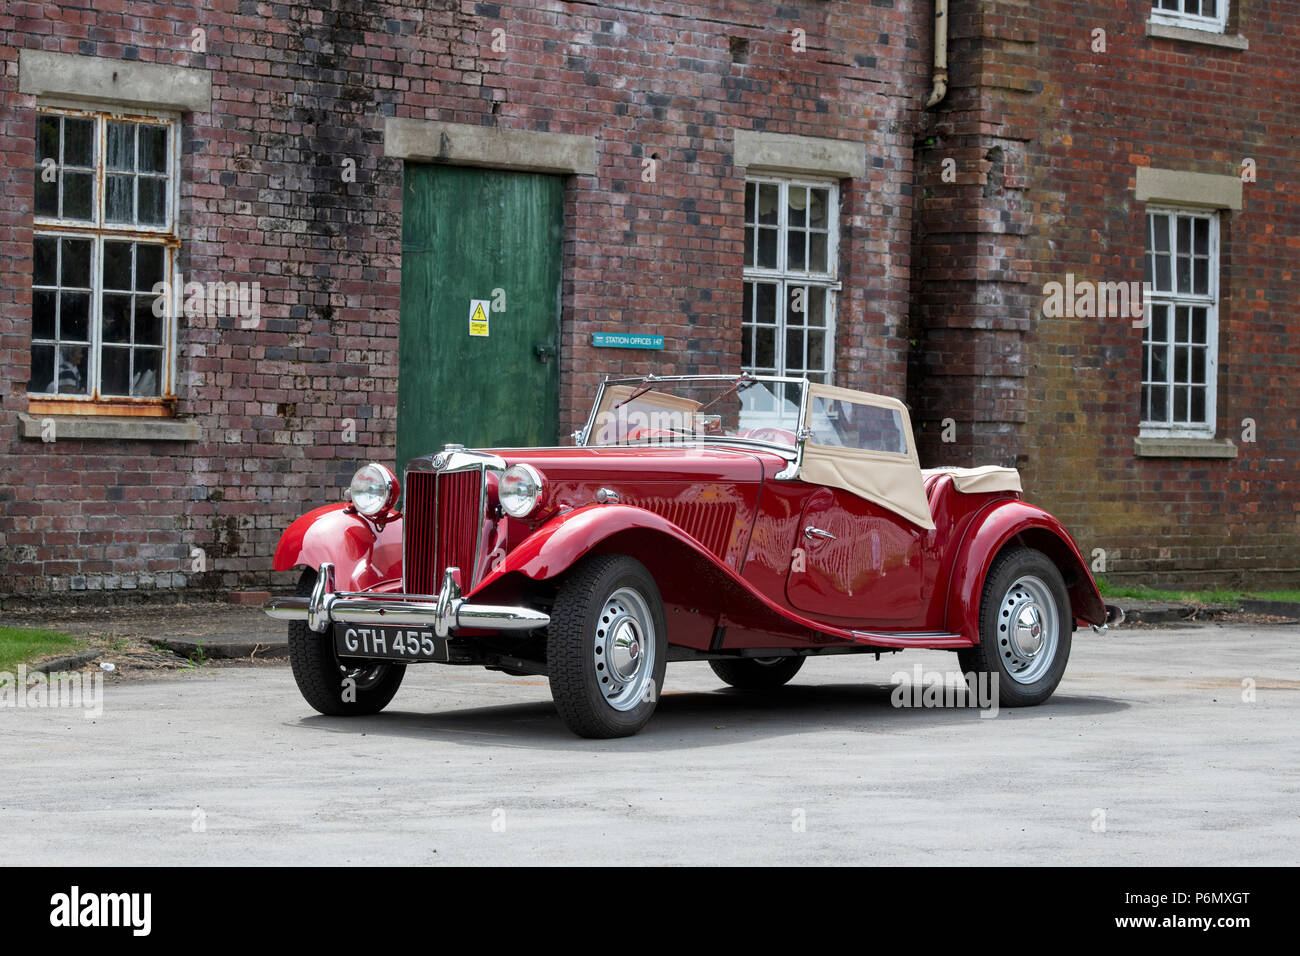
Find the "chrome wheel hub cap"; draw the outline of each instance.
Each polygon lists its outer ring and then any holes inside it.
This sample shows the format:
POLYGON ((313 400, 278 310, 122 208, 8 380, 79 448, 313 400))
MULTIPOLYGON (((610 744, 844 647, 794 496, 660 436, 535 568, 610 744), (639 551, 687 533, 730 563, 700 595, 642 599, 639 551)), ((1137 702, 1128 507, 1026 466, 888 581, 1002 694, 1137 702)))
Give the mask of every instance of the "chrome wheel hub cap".
POLYGON ((636 625, 631 619, 622 619, 618 623, 612 637, 609 659, 611 672, 616 679, 625 682, 635 678, 641 661, 640 636, 636 625))
POLYGON ((630 588, 622 588, 612 593, 605 603, 597 620, 591 658, 597 681, 606 700, 614 709, 624 711, 632 709, 645 698, 650 687, 655 666, 654 653, 654 628, 648 605, 638 592, 630 588))
POLYGON ((1011 631, 1011 645, 1019 656, 1031 659, 1039 652, 1043 645, 1041 613, 1037 605, 1030 603, 1022 605, 1016 617, 1016 622, 1011 631))
POLYGON ((997 627, 998 652, 1009 675, 1018 683, 1031 684, 1042 678, 1050 669, 1055 659, 1059 638, 1059 615, 1055 598, 1046 583, 1036 576, 1026 575, 1013 583, 1004 596, 999 607, 997 627))

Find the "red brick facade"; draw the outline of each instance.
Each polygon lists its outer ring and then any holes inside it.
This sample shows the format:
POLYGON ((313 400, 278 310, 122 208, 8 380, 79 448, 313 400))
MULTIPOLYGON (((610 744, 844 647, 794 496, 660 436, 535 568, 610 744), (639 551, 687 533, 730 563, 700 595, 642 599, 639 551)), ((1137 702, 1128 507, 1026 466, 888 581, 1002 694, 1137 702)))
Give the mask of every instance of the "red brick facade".
POLYGON ((561 315, 561 435, 584 416, 592 387, 604 374, 738 370, 745 171, 732 161, 733 132, 752 130, 866 143, 867 176, 841 182, 836 382, 912 399, 926 463, 1016 461, 1032 498, 1063 515, 1085 549, 1107 548, 1111 570, 1179 575, 1181 569, 1299 568, 1296 423, 1297 163, 1296 0, 1241 0, 1230 29, 1250 38, 1249 51, 1220 49, 1143 36, 1146 4, 953 2, 951 92, 935 111, 922 110, 930 85, 931 2, 643 3, 624 10, 591 3, 353 2, 182 4, 103 0, 83 9, 13 1, 0 12, 0 148, 4 186, 0 204, 0 593, 242 588, 285 583, 268 570, 278 533, 300 512, 337 499, 358 462, 394 457, 403 162, 383 154, 386 116, 596 137, 597 175, 567 177, 561 315), (22 438, 31 344, 36 97, 19 92, 21 49, 184 66, 210 72, 212 110, 182 115, 179 268, 198 281, 259 282, 265 296, 258 329, 227 318, 186 317, 179 328, 176 415, 197 422, 202 437, 193 443, 22 438), (1258 161, 1259 181, 1246 187, 1245 209, 1224 216, 1218 435, 1238 434, 1242 417, 1258 420, 1258 441, 1230 460, 1134 459, 1140 334, 1125 325, 1041 318, 1042 285, 1071 271, 1096 278, 1141 278, 1144 219, 1132 185, 1137 164, 1230 174, 1247 155, 1258 161), (630 328, 666 336, 661 353, 591 349, 589 333, 630 328), (1108 30, 1109 54, 1090 52, 1092 28, 1108 30), (956 420, 956 442, 937 439, 943 418, 956 420), (658 156, 655 182, 642 181, 645 157, 658 156), (942 180, 943 159, 956 159, 957 182, 942 180), (343 159, 356 161, 355 183, 340 180, 343 159), (345 441, 343 419, 356 421, 355 442, 345 441))
POLYGON ((1300 3, 1234 0, 1226 33, 1247 39, 1247 50, 1147 36, 1145 3, 958 3, 951 27, 953 87, 944 106, 926 116, 916 254, 923 265, 913 288, 915 347, 909 394, 918 407, 922 459, 958 464, 998 460, 1020 466, 1030 496, 1062 518, 1112 580, 1263 587, 1294 585, 1300 572, 1300 327, 1300 196, 1300 84, 1294 71, 1300 3), (1143 281, 1147 204, 1135 198, 1136 169, 1150 167, 1233 177, 1253 158, 1256 182, 1242 183, 1242 209, 1221 211, 1217 436, 1235 443, 1236 458, 1137 457, 1142 331, 1124 319, 1044 318, 1043 285, 1073 275, 1095 281, 1143 281), (958 183, 942 182, 941 162, 956 157, 958 183), (955 419, 955 442, 942 441, 940 422, 955 419))
POLYGON ((903 394, 910 230, 911 143, 927 78, 919 7, 909 3, 692 4, 644 5, 649 12, 607 10, 595 4, 392 3, 230 4, 216 10, 176 3, 140 4, 107 1, 83 10, 19 2, 0 13, 0 144, 5 160, 0 375, 8 384, 0 426, 4 463, 0 477, 0 591, 264 586, 278 533, 302 510, 337 499, 359 461, 392 459, 394 448, 402 163, 382 155, 383 120, 387 115, 598 137, 598 175, 569 177, 566 194, 561 359, 561 433, 585 414, 591 386, 606 373, 648 371, 650 353, 593 350, 589 332, 635 326, 667 337, 661 358, 670 372, 738 369, 744 171, 731 165, 732 131, 742 128, 870 143, 869 177, 842 191, 839 344, 846 382, 903 394), (259 282, 264 292, 263 327, 246 331, 229 319, 186 318, 179 334, 177 413, 198 420, 204 437, 194 444, 20 439, 30 352, 35 99, 17 92, 20 48, 197 67, 212 72, 212 110, 183 116, 180 265, 188 279, 259 282), (356 160, 356 183, 341 184, 337 169, 345 156, 356 160), (642 182, 642 156, 659 156, 656 182, 642 182), (341 421, 357 421, 356 443, 342 441, 341 421), (208 570, 194 573, 193 547, 204 549, 208 570), (205 30, 205 53, 191 52, 195 28, 205 30), (494 30, 504 30, 505 51, 493 50, 494 30))

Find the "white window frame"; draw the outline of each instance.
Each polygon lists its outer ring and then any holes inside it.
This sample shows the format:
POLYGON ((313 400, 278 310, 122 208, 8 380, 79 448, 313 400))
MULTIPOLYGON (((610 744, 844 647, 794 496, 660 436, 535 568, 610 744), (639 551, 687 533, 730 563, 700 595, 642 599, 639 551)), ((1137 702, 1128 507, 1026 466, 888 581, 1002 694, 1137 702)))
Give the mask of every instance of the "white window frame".
MULTIPOLYGON (((774 360, 777 375, 789 374, 786 358, 787 308, 790 289, 796 287, 824 290, 826 330, 823 361, 825 384, 833 384, 835 369, 835 342, 837 311, 837 293, 842 288, 838 276, 838 252, 840 208, 838 183, 832 180, 752 175, 745 178, 745 186, 778 185, 777 262, 775 269, 744 264, 742 282, 777 284, 775 319, 776 336, 774 360), (827 271, 791 270, 788 266, 788 189, 792 186, 827 190, 827 271)), ((751 335, 754 327, 750 316, 742 316, 742 335, 751 335)), ((755 264, 757 260, 758 236, 756 232, 754 248, 755 264)), ((743 230, 748 212, 741 217, 743 230)), ((755 347, 751 340, 751 356, 755 347)))
MULTIPOLYGON (((182 126, 179 113, 173 111, 79 103, 61 100, 37 105, 37 125, 44 114, 94 120, 94 191, 91 220, 71 219, 33 213, 33 253, 37 237, 73 238, 91 241, 91 291, 87 369, 88 393, 75 395, 52 392, 28 392, 29 399, 47 411, 57 402, 59 412, 75 413, 78 406, 114 406, 129 414, 134 409, 146 414, 160 414, 175 401, 177 336, 176 303, 180 300, 175 281, 179 248, 180 167, 182 126), (172 293, 163 320, 159 396, 102 395, 102 311, 104 291, 101 265, 105 241, 141 242, 163 246, 164 256, 163 279, 172 293), (162 225, 106 222, 107 130, 111 121, 160 124, 168 128, 166 219, 162 225)), ((41 177, 41 157, 36 158, 36 177, 41 177)), ((55 380, 59 377, 56 351, 55 380)), ((29 348, 37 344, 29 337, 29 348)))
MULTIPOLYGON (((1217 416, 1217 375, 1218 367, 1220 250, 1219 235, 1220 212, 1201 208, 1147 205, 1144 216, 1145 256, 1151 252, 1152 216, 1163 215, 1170 216, 1170 280, 1174 291, 1156 289, 1154 274, 1145 294, 1145 327, 1143 331, 1143 356, 1154 326, 1151 308, 1154 304, 1168 306, 1166 377, 1164 383, 1150 382, 1151 361, 1147 359, 1141 371, 1141 385, 1164 384, 1169 386, 1166 421, 1158 422, 1141 418, 1139 437, 1207 439, 1215 436, 1217 416), (1199 425, 1173 421, 1174 381, 1174 360, 1176 309, 1180 306, 1206 309, 1206 365, 1205 422, 1199 425), (1177 292, 1177 217, 1209 220, 1207 294, 1177 292)), ((1139 410, 1143 417, 1146 413, 1145 406, 1139 410)))
MULTIPOLYGON (((1152 10, 1150 16, 1150 22, 1154 23, 1218 33, 1226 33, 1229 0, 1217 0, 1217 13, 1211 16, 1187 12, 1184 9, 1187 0, 1176 0, 1179 9, 1162 9, 1159 5, 1162 0, 1152 0, 1152 10)), ((1199 9, 1203 9, 1208 0, 1197 0, 1199 9)))

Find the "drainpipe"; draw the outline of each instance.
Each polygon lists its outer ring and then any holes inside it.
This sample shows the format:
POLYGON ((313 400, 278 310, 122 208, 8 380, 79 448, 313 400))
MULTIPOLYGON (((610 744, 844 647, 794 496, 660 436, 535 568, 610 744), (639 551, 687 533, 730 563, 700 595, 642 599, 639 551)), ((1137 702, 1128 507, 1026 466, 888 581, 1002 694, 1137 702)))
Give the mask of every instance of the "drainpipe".
POLYGON ((947 43, 948 37, 947 24, 948 0, 935 0, 934 48, 932 80, 934 85, 926 104, 927 109, 936 105, 945 98, 948 82, 947 55, 947 43))

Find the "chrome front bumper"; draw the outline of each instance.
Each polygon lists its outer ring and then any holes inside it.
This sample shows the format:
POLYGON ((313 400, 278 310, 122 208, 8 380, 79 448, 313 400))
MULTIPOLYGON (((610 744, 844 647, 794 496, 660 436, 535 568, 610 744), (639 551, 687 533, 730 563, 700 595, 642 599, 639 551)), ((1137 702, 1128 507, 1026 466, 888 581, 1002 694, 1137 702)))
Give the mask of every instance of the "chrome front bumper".
POLYGON ((377 594, 373 592, 335 592, 334 566, 329 562, 321 564, 311 597, 298 596, 274 598, 262 607, 271 618, 292 621, 305 621, 311 630, 324 633, 332 623, 432 627, 439 637, 445 637, 457 628, 493 630, 529 630, 544 627, 551 621, 548 614, 530 608, 471 604, 461 597, 459 568, 447 568, 438 595, 377 594))

